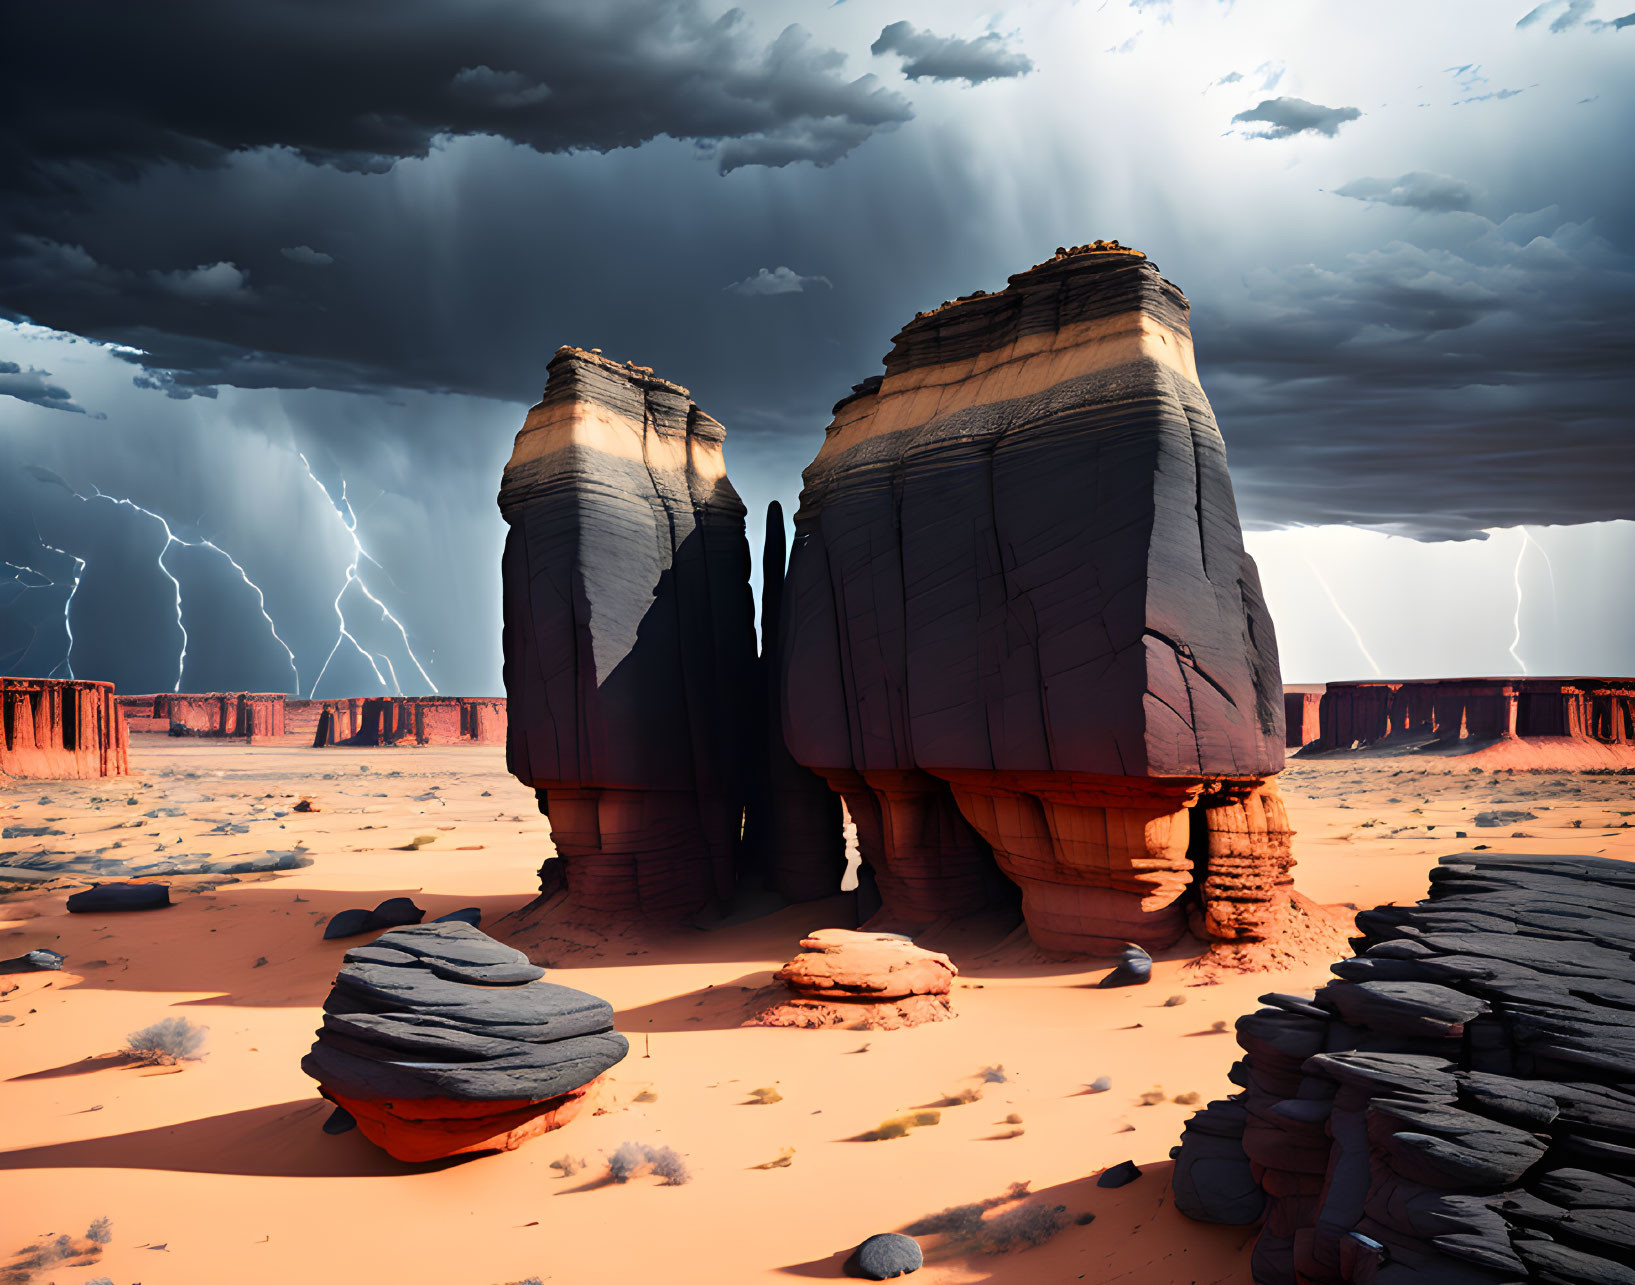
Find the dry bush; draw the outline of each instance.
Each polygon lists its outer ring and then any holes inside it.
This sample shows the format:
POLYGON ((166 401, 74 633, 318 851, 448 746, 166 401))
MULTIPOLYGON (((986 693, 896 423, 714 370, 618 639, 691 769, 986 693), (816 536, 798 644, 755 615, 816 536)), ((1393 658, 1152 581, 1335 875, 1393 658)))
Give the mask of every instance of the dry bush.
POLYGON ((164 1019, 129 1035, 126 1044, 127 1051, 143 1062, 161 1065, 172 1065, 181 1060, 196 1058, 209 1027, 198 1026, 184 1017, 177 1016, 164 1019))
POLYGON ((1198 1104, 1201 1100, 1201 1095, 1195 1091, 1190 1091, 1177 1095, 1172 1100, 1174 1103, 1185 1106, 1190 1106, 1198 1104))
POLYGON ((1003 1123, 1011 1125, 1019 1125, 1023 1123, 1023 1117, 1019 1114, 1014 1112, 1007 1115, 1004 1119, 1003 1123))
POLYGON ((550 1167, 558 1170, 565 1176, 571 1177, 585 1168, 585 1160, 569 1155, 565 1155, 551 1163, 550 1167))
POLYGON ((644 1169, 663 1179, 663 1185, 682 1185, 689 1180, 690 1174, 683 1158, 671 1148, 626 1141, 608 1159, 609 1175, 615 1182, 624 1183, 644 1169))
MULTIPOLYGON (((1028 1182, 1014 1183, 1006 1194, 979 1202, 950 1207, 909 1224, 902 1231, 911 1236, 943 1235, 949 1237, 949 1248, 956 1252, 999 1253, 1041 1245, 1062 1230, 1065 1224, 1066 1206, 1024 1205, 989 1218, 985 1216, 990 1209, 1020 1200, 1029 1195, 1028 1182)), ((1091 1219, 1080 1216, 1081 1225, 1091 1219)))
POLYGON ((1153 1106, 1165 1101, 1166 1094, 1160 1087, 1140 1094, 1140 1104, 1146 1106, 1153 1106))
POLYGON ((650 1089, 644 1089, 634 1096, 633 1101, 639 1103, 649 1103, 658 1101, 658 1095, 650 1089))
POLYGON ((997 1065, 984 1068, 979 1074, 984 1083, 1004 1083, 1008 1082, 1008 1077, 1002 1065, 997 1065))
POLYGON ((760 1104, 769 1105, 783 1100, 781 1093, 773 1086, 763 1086, 749 1091, 747 1096, 753 1099, 760 1104))
POLYGON ((1174 1007, 1182 1005, 1187 1002, 1187 997, 1182 994, 1175 994, 1166 998, 1162 1005, 1166 1007, 1174 1007))

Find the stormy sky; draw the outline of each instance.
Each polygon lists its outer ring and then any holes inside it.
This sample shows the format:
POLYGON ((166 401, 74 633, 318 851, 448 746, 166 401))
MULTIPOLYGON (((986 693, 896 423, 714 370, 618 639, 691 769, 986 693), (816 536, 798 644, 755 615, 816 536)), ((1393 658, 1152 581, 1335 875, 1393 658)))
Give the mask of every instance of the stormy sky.
POLYGON ((871 372, 913 313, 1023 270, 1061 245, 1112 236, 1143 250, 1191 297, 1200 373, 1225 435, 1241 511, 1279 624, 1286 679, 1635 669, 1634 492, 1635 177, 1626 159, 1635 101, 1635 0, 1380 0, 1107 0, 994 8, 953 0, 755 2, 376 0, 164 0, 152 5, 86 1, 13 8, 0 64, 0 560, 0 672, 62 673, 69 594, 73 672, 141 690, 249 688, 340 694, 500 691, 497 483, 513 437, 560 343, 600 348, 682 383, 728 428, 727 459, 758 543, 766 501, 793 503, 833 401, 871 372))

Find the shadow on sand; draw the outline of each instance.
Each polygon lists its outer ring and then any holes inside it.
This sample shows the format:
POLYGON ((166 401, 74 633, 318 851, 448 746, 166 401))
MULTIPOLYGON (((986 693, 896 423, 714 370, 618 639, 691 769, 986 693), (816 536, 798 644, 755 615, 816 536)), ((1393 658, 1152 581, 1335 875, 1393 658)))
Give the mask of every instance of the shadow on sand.
POLYGON ((273 1177, 377 1177, 421 1173, 452 1167, 475 1157, 461 1157, 425 1164, 409 1164, 392 1159, 355 1131, 337 1136, 323 1134, 322 1124, 333 1108, 327 1102, 313 1098, 232 1112, 174 1125, 85 1140, 0 1152, 0 1170, 112 1168, 273 1177))

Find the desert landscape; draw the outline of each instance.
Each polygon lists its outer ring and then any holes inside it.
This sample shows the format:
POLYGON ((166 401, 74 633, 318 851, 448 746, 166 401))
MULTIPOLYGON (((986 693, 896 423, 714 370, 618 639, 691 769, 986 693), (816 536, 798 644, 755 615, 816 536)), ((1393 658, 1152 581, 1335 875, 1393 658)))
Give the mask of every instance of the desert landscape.
POLYGON ((1010 6, 641 0, 184 5, 21 7, 0 52, 0 590, 0 1285, 353 1285, 639 1285, 908 1279, 939 1285, 1635 1285, 1635 453, 1628 450, 1635 251, 1620 153, 1635 106, 1626 15, 1604 0, 1304 6, 1189 0, 1010 6))
MULTIPOLYGON (((356 1133, 325 1135, 327 1107, 300 1069, 347 941, 322 941, 323 921, 341 910, 404 894, 433 917, 474 904, 500 939, 533 896, 550 829, 492 748, 336 750, 226 745, 139 735, 126 779, 8 783, 1 815, 8 854, 186 850, 218 857, 299 849, 312 865, 271 875, 173 877, 172 909, 138 914, 66 915, 67 878, 9 890, 0 909, 0 955, 61 951, 62 971, 0 976, 0 1112, 7 1121, 0 1187, 9 1256, 108 1217, 114 1234, 93 1266, 50 1265, 34 1279, 202 1282, 230 1273, 252 1283, 310 1273, 320 1245, 324 1278, 380 1271, 408 1282, 832 1279, 863 1238, 1028 1184, 1029 1194, 1002 1208, 1066 1208, 1045 1244, 995 1253, 929 1236, 921 1279, 948 1282, 1063 1280, 1245 1282, 1252 1229, 1202 1226, 1177 1214, 1169 1190, 1170 1151, 1197 1103, 1229 1092, 1233 1024, 1266 991, 1309 992, 1330 976, 1320 954, 1247 974, 1199 969, 1195 941, 1158 953, 1149 985, 1099 990, 1112 959, 1045 959, 1023 939, 920 938, 957 960, 953 1020, 898 1031, 743 1027, 776 988, 772 976, 813 928, 854 924, 849 896, 791 907, 746 924, 660 935, 612 932, 595 944, 522 937, 551 980, 607 998, 632 1046, 595 1113, 515 1151, 427 1167, 393 1161, 356 1133), (176 1015, 209 1029, 199 1059, 153 1068, 119 1056, 129 1033, 176 1015), (627 1141, 674 1148, 689 1175, 678 1187, 648 1175, 611 1183, 607 1158, 627 1141), (874 1143, 856 1140, 893 1116, 938 1109, 939 1123, 874 1143), (1128 1187, 1098 1189, 1096 1175, 1128 1160, 1143 1171, 1128 1187), (551 1165, 566 1155, 585 1163, 571 1176, 551 1165)), ((1416 901, 1437 858, 1466 851, 1593 854, 1635 860, 1631 776, 1590 771, 1486 771, 1415 758, 1292 764, 1280 777, 1299 847, 1298 886, 1344 924, 1357 907, 1416 901), (1533 816, 1479 826, 1483 813, 1533 816)))

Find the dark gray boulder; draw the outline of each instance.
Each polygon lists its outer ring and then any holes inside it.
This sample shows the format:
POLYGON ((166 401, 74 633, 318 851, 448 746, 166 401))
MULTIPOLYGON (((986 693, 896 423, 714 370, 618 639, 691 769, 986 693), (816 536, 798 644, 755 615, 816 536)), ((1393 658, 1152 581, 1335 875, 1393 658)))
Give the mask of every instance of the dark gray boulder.
POLYGON ((1123 952, 1119 964, 1101 979, 1098 985, 1105 988, 1144 984, 1151 979, 1152 959, 1146 950, 1134 944, 1128 944, 1123 952))
POLYGON ((425 912, 405 896, 384 900, 372 910, 350 909, 337 912, 325 925, 324 940, 339 939, 374 931, 421 923, 425 912))
POLYGON ((888 1232, 871 1236, 859 1245, 846 1264, 847 1275, 868 1280, 887 1280, 911 1274, 923 1266, 923 1255, 918 1242, 911 1237, 898 1233, 888 1232))
POLYGON ((0 974, 5 974, 55 970, 62 969, 64 957, 61 953, 49 949, 41 948, 7 960, 0 960, 0 974))
POLYGON ((135 911, 167 907, 171 905, 168 885, 117 882, 95 885, 91 888, 70 895, 67 900, 68 913, 93 913, 135 911))

